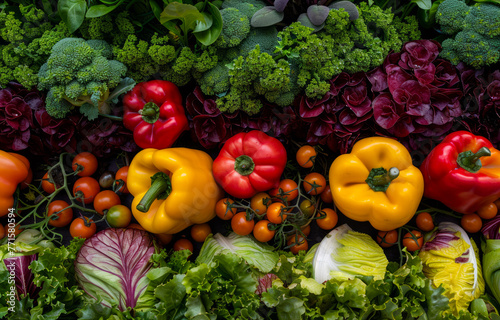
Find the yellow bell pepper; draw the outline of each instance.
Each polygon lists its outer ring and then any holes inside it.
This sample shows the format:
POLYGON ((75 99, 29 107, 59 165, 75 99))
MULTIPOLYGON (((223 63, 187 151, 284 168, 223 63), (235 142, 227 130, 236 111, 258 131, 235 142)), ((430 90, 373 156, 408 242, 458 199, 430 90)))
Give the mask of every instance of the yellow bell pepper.
POLYGON ((383 231, 393 230, 404 225, 412 218, 418 207, 423 195, 424 187, 423 175, 417 167, 413 166, 411 157, 407 149, 400 143, 393 139, 381 137, 370 137, 358 141, 353 147, 351 153, 341 155, 334 160, 329 171, 330 186, 335 205, 346 216, 357 221, 369 221, 375 229, 383 231))
POLYGON ((134 199, 132 203, 132 213, 141 226, 146 230, 153 233, 175 234, 192 225, 204 223, 215 217, 215 206, 218 200, 222 198, 224 194, 222 189, 216 184, 212 172, 212 158, 206 153, 199 150, 183 148, 154 149, 150 148, 143 150, 136 155, 130 165, 127 180, 127 186, 134 199))

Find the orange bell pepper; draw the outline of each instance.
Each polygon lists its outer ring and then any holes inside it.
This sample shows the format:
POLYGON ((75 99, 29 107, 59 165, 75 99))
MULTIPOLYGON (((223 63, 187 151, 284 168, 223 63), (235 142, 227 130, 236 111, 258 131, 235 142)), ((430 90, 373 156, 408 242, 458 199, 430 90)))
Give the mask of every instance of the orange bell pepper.
POLYGON ((30 166, 28 159, 21 155, 15 153, 11 153, 0 150, 0 217, 7 215, 9 213, 9 209, 13 208, 14 202, 14 194, 19 183, 25 181, 28 177, 30 166))

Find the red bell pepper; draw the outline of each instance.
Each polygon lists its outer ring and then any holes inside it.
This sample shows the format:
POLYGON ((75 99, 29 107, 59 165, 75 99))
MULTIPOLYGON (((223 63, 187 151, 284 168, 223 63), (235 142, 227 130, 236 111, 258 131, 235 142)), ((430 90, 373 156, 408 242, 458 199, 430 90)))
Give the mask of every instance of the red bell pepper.
POLYGON ((188 129, 188 123, 182 103, 182 97, 176 85, 171 82, 162 80, 154 80, 146 82, 142 82, 138 84, 129 92, 123 98, 124 113, 123 120, 124 126, 128 129, 133 131, 134 140, 139 147, 144 148, 149 148, 162 149, 170 147, 184 131, 188 129))
POLYGON ((494 148, 486 138, 474 135, 466 131, 459 131, 450 134, 438 145, 434 148, 424 160, 420 168, 424 178, 424 196, 433 199, 440 201, 454 211, 465 214, 476 212, 482 206, 493 202, 500 197, 500 151, 494 148))
POLYGON ((282 174, 286 165, 287 157, 286 151, 282 143, 275 138, 269 136, 263 132, 255 130, 247 133, 239 133, 227 140, 213 164, 213 174, 216 181, 228 194, 238 198, 249 198, 260 192, 266 191, 276 186, 279 182, 282 174))

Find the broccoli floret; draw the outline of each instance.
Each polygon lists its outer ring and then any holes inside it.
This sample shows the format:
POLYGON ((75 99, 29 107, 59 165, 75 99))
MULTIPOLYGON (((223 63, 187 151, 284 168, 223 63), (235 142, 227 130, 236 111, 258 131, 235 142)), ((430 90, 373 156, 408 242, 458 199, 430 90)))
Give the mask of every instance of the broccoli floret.
POLYGON ((26 65, 19 65, 13 70, 12 74, 13 78, 24 87, 27 88, 31 88, 37 85, 38 81, 38 77, 36 72, 26 65))
POLYGON ((224 93, 229 90, 230 85, 229 80, 229 70, 224 63, 218 63, 214 68, 203 74, 203 76, 197 81, 200 87, 204 94, 209 95, 216 95, 224 93))
POLYGON ((257 0, 250 1, 232 0, 226 0, 221 4, 221 9, 232 8, 238 9, 240 12, 247 16, 247 17, 250 21, 252 17, 255 13, 266 5, 264 2, 257 0))
POLYGON ((491 38, 500 36, 500 6, 494 4, 484 3, 480 3, 476 5, 471 7, 470 12, 465 19, 465 29, 469 28, 482 35, 491 38))
POLYGON ((129 17, 129 13, 127 11, 123 11, 112 18, 110 14, 95 18, 85 19, 84 21, 78 30, 84 39, 93 39, 104 40, 116 46, 123 46, 128 36, 135 33, 135 28, 129 17))
POLYGON ((465 25, 465 19, 469 12, 469 8, 465 2, 461 0, 444 0, 439 6, 435 16, 436 22, 440 24, 442 32, 449 34, 454 34, 463 29, 465 25))
POLYGON ((250 23, 248 17, 242 13, 238 9, 232 8, 221 9, 220 11, 223 22, 223 28, 221 33, 219 37, 214 44, 216 46, 222 48, 229 48, 234 47, 240 44, 240 42, 246 38, 250 30, 250 23))
POLYGON ((462 61, 478 69, 486 65, 490 65, 495 63, 499 60, 500 56, 499 50, 491 45, 489 40, 483 36, 471 30, 466 30, 458 33, 454 39, 446 39, 442 44, 443 49, 441 53, 441 56, 449 60, 454 64, 457 64, 462 61))
POLYGON ((85 104, 90 104, 97 109, 100 109, 109 94, 109 90, 114 89, 126 74, 126 67, 120 62, 113 60, 108 60, 102 53, 109 52, 110 48, 105 48, 105 44, 100 42, 95 50, 96 41, 92 42, 92 46, 82 38, 65 38, 55 44, 47 61, 40 69, 38 73, 39 82, 38 89, 43 90, 50 89, 47 100, 47 111, 52 117, 61 118, 71 111, 73 106, 81 106, 85 104))
POLYGON ((278 44, 278 32, 275 26, 269 26, 271 27, 252 28, 248 35, 240 44, 237 48, 238 50, 238 55, 245 56, 258 45, 260 46, 260 51, 270 54, 273 54, 278 44))

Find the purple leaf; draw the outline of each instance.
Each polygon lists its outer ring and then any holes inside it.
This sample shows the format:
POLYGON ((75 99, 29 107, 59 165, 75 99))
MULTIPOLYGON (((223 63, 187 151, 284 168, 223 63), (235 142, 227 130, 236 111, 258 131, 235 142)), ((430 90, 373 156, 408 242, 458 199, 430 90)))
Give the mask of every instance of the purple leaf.
POLYGON ((312 5, 308 7, 307 11, 307 15, 309 19, 314 25, 318 26, 324 23, 326 20, 328 16, 330 10, 328 7, 321 5, 312 5))
POLYGON ((285 8, 289 1, 290 0, 275 0, 274 4, 274 8, 279 12, 283 12, 285 8))
POLYGON ((30 269, 28 268, 31 263, 37 259, 37 254, 23 256, 11 257, 3 259, 4 264, 7 266, 8 271, 15 274, 15 281, 17 293, 16 299, 20 300, 23 295, 25 296, 29 294, 31 299, 36 299, 38 294, 39 288, 33 283, 34 276, 30 269))

